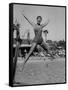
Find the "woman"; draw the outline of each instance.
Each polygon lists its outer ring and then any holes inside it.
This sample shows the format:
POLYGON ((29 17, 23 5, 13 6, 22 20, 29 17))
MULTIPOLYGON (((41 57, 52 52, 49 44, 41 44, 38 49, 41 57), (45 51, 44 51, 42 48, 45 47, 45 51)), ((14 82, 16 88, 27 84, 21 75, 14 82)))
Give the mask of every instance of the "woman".
POLYGON ((46 25, 50 22, 49 21, 48 19, 44 24, 41 24, 42 18, 41 16, 37 16, 36 21, 37 19, 37 24, 36 24, 32 22, 23 14, 22 14, 26 20, 30 23, 33 28, 35 35, 31 48, 28 54, 25 59, 23 65, 23 69, 26 62, 27 62, 30 56, 37 45, 40 45, 44 50, 48 50, 47 51, 51 56, 53 58, 54 60, 54 58, 46 44, 43 42, 42 33, 42 29, 46 26, 48 26, 46 25))

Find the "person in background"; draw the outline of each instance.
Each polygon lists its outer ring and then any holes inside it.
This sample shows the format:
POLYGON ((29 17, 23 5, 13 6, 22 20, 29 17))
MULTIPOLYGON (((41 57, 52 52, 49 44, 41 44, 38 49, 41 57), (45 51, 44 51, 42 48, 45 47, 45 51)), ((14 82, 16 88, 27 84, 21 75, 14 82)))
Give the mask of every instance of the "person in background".
POLYGON ((27 30, 26 30, 22 36, 23 37, 25 37, 25 34, 27 34, 27 43, 30 44, 30 33, 29 29, 27 30))
POLYGON ((47 38, 48 30, 44 29, 43 31, 44 35, 44 41, 46 44, 47 38))

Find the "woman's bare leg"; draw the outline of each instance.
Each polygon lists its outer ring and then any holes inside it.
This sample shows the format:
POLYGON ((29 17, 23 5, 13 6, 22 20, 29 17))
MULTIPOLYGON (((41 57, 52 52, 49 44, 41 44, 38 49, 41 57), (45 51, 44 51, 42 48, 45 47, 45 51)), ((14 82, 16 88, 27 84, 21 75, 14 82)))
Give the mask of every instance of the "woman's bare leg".
POLYGON ((24 67, 30 56, 35 48, 37 44, 35 43, 33 43, 30 50, 25 59, 23 63, 23 68, 21 69, 24 69, 24 67))
MULTIPOLYGON (((43 42, 42 41, 41 47, 43 47, 43 49, 47 51, 47 54, 48 52, 53 59, 55 58, 52 54, 47 45, 43 42)), ((45 56, 45 53, 44 54, 45 56)))
POLYGON ((39 45, 37 45, 38 53, 42 52, 44 55, 43 51, 45 50, 39 45))

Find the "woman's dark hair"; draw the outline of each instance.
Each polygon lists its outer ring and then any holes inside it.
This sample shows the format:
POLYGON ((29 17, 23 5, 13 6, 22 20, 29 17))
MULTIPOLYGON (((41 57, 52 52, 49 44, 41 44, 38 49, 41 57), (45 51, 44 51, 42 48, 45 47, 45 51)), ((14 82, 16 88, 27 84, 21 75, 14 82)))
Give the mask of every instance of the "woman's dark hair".
POLYGON ((41 16, 37 16, 36 20, 37 19, 40 18, 42 21, 42 17, 41 16))

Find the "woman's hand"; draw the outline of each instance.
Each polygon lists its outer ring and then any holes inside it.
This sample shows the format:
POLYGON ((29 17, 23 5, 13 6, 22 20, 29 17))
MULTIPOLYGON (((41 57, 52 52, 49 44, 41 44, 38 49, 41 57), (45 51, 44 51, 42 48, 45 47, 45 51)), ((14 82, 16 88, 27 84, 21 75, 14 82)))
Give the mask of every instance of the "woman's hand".
POLYGON ((47 24, 48 26, 48 24, 50 21, 48 18, 44 24, 42 24, 42 27, 45 27, 47 24))
POLYGON ((22 14, 27 21, 33 26, 35 25, 32 21, 28 19, 24 12, 24 11, 23 9, 22 14))
POLYGON ((24 17, 25 15, 24 10, 23 9, 22 14, 24 17))

